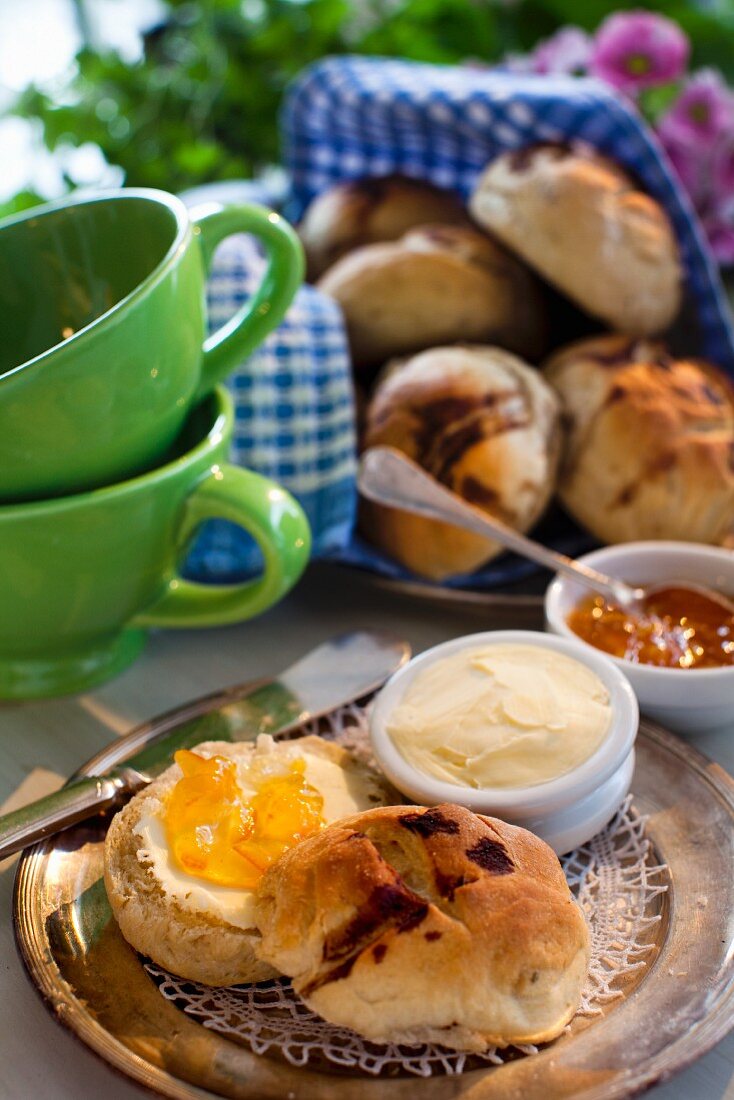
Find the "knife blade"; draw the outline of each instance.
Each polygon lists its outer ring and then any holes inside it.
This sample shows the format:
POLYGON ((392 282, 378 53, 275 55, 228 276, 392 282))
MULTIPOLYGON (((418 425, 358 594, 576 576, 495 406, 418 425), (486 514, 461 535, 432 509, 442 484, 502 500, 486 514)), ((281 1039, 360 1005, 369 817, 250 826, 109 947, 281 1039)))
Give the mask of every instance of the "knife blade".
POLYGON ((238 685, 188 703, 136 728, 123 738, 119 738, 88 761, 60 791, 0 817, 0 860, 92 815, 121 804, 169 766, 174 752, 208 740, 249 741, 263 733, 284 736, 307 722, 371 694, 410 657, 410 648, 405 642, 385 633, 362 631, 337 636, 319 646, 271 680, 238 685))

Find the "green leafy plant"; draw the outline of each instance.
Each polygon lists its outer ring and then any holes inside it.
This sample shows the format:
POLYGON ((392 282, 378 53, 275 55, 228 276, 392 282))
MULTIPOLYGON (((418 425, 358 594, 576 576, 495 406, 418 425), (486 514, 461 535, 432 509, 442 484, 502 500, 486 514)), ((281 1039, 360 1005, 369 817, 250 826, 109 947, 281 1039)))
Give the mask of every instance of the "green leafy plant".
MULTIPOLYGON (((277 116, 286 84, 304 65, 327 54, 354 52, 450 63, 472 58, 492 62, 513 51, 525 51, 567 21, 591 28, 620 4, 604 0, 486 0, 310 0, 169 0, 164 21, 145 34, 143 57, 130 63, 114 52, 83 46, 67 83, 51 91, 32 86, 22 93, 12 110, 22 118, 39 120, 46 148, 56 152, 91 142, 100 147, 109 163, 120 166, 127 184, 178 190, 211 181, 250 177, 279 159, 277 116)), ((708 5, 661 0, 643 6, 663 11, 681 24, 693 42, 696 64, 715 64, 734 76, 734 56, 729 46, 734 28, 734 12, 728 0, 708 5)), ((22 208, 40 199, 30 191, 13 196, 3 212, 22 208)), ((81 13, 85 0, 75 0, 81 13)))

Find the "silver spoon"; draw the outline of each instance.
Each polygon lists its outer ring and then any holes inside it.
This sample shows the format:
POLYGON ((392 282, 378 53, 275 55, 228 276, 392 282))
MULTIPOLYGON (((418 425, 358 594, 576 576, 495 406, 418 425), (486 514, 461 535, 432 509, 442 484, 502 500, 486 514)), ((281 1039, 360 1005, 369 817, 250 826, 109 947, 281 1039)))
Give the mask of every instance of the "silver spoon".
POLYGON ((412 460, 394 448, 379 446, 368 449, 362 456, 358 478, 359 491, 367 498, 377 503, 411 512, 456 526, 496 541, 519 554, 553 571, 566 575, 599 593, 616 606, 629 610, 640 610, 645 601, 656 591, 673 586, 682 587, 707 597, 717 603, 729 613, 734 615, 734 604, 721 593, 706 586, 686 581, 670 581, 642 586, 634 586, 598 571, 561 553, 554 551, 511 528, 498 519, 473 506, 438 482, 412 460))

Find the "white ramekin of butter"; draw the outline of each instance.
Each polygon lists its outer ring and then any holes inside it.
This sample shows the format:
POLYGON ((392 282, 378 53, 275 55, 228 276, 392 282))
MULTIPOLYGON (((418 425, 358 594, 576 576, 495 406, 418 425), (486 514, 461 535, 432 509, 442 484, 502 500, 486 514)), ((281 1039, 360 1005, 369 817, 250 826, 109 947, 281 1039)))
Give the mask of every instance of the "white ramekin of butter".
POLYGON ((421 805, 453 802, 532 830, 561 854, 587 841, 609 821, 629 791, 634 765, 634 746, 639 716, 636 698, 627 679, 609 657, 573 640, 531 631, 491 631, 457 638, 422 653, 397 672, 377 696, 370 717, 370 733, 374 754, 391 783, 421 805))

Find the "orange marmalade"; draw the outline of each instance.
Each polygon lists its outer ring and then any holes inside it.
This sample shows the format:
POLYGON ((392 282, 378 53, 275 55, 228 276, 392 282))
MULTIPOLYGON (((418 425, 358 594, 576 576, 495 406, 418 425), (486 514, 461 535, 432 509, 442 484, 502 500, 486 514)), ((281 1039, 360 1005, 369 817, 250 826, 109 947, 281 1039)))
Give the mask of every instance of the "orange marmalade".
POLYGON ((255 794, 246 798, 238 783, 236 763, 218 754, 207 759, 187 749, 175 753, 175 760, 184 774, 171 792, 166 806, 165 823, 168 845, 176 863, 185 872, 220 885, 243 888, 255 888, 265 870, 280 854, 306 836, 323 827, 323 796, 305 780, 303 759, 292 759, 281 773, 255 777, 255 794))
POLYGON ((569 627, 586 642, 614 656, 636 663, 672 668, 697 669, 730 666, 734 664, 734 617, 717 602, 693 590, 672 586, 657 590, 646 600, 641 613, 632 613, 609 604, 600 596, 592 596, 582 601, 572 610, 567 619, 569 627))

